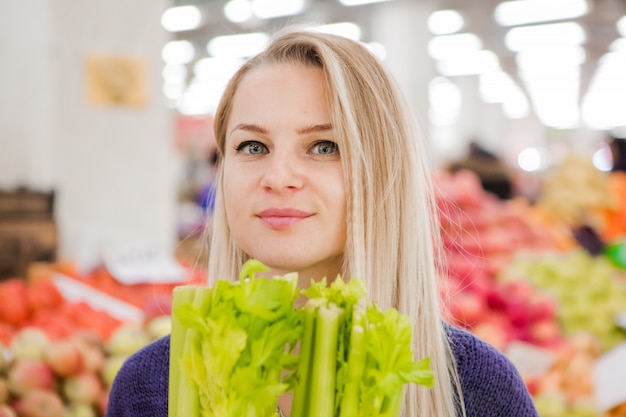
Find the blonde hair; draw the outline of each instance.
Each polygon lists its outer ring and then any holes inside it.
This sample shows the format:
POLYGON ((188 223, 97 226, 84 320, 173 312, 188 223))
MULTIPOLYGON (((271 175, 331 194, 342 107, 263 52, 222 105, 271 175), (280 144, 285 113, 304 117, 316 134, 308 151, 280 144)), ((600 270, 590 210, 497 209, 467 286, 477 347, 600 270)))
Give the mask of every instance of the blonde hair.
MULTIPOLYGON (((244 64, 228 84, 215 116, 215 135, 219 150, 223 154, 227 124, 234 94, 241 80, 251 71, 261 66, 288 63, 320 68, 324 75, 332 122, 341 154, 347 195, 347 239, 342 270, 343 277, 358 276, 366 281, 372 299, 382 308, 395 307, 410 318, 415 325, 414 350, 416 358, 429 357, 437 380, 433 389, 410 385, 405 396, 403 416, 456 417, 456 407, 461 401, 458 377, 440 312, 435 245, 438 233, 434 203, 424 146, 408 105, 392 77, 369 51, 357 42, 338 36, 288 28, 277 33, 267 49, 244 64)), ((235 277, 248 256, 237 247, 231 238, 223 206, 220 169, 215 211, 213 220, 208 275, 213 278, 235 277)))

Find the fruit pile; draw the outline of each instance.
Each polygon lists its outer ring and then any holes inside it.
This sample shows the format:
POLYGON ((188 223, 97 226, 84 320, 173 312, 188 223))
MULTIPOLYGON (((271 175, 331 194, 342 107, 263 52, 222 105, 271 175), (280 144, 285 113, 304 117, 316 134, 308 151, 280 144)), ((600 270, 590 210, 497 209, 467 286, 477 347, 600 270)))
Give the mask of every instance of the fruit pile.
POLYGON ((44 280, 29 282, 19 278, 11 278, 0 282, 0 343, 9 344, 16 332, 23 328, 34 327, 43 330, 49 339, 56 339, 68 337, 74 333, 84 330, 90 330, 96 333, 101 339, 107 339, 121 323, 121 321, 100 310, 94 309, 86 302, 69 302, 65 300, 55 285, 49 280, 44 280))
POLYGON ((537 203, 537 208, 554 223, 559 223, 571 226, 576 226, 588 221, 590 213, 603 208, 613 210, 618 208, 618 194, 614 194, 610 181, 612 174, 598 170, 590 158, 571 156, 561 163, 555 171, 545 179, 541 195, 537 203))
POLYGON ((626 271, 616 268, 604 255, 593 256, 584 250, 580 249, 563 254, 548 253, 531 257, 520 257, 502 274, 516 280, 527 278, 541 288, 553 294, 558 303, 558 314, 559 322, 567 335, 583 332, 588 333, 596 337, 600 344, 602 351, 607 351, 626 340, 626 332, 618 326, 615 319, 618 313, 626 310, 626 271))
MULTIPOLYGON (((470 172, 444 173, 438 179, 437 201, 441 215, 442 234, 447 268, 441 292, 452 322, 465 327, 506 353, 513 342, 520 341, 547 349, 556 359, 548 371, 525 379, 542 417, 581 416, 601 416, 593 403, 592 368, 598 357, 616 344, 626 341, 626 333, 615 324, 615 315, 626 307, 626 271, 604 252, 598 250, 592 255, 577 233, 584 225, 606 242, 625 236, 626 214, 625 194, 614 190, 626 190, 626 176, 619 173, 600 173, 587 162, 571 158, 546 182, 543 194, 535 206, 521 200, 500 201, 482 189, 477 177, 470 172)), ((613 417, 620 414, 624 407, 617 407, 605 415, 613 417)))
POLYGON ((585 333, 578 333, 568 338, 566 342, 552 352, 555 359, 546 374, 527 379, 527 385, 534 399, 535 404, 541 417, 594 417, 599 415, 594 403, 593 368, 595 361, 599 358, 601 351, 597 341, 593 336, 585 333))
POLYGON ((499 273, 521 253, 538 253, 561 250, 559 239, 535 217, 527 204, 520 200, 502 201, 482 189, 478 177, 469 171, 459 171, 453 174, 443 173, 437 179, 437 200, 441 221, 441 229, 445 253, 446 278, 441 289, 442 297, 449 310, 449 319, 454 323, 469 329, 503 351, 511 341, 519 340, 543 346, 558 344, 562 335, 556 319, 556 304, 552 298, 525 280, 504 283, 499 278, 499 273))
POLYGON ((103 416, 105 412, 110 386, 119 369, 128 356, 152 341, 170 332, 170 316, 162 316, 141 324, 126 324, 117 328, 106 341, 96 333, 79 329, 67 337, 52 339, 41 329, 33 327, 26 327, 17 331, 8 345, 0 344, 0 416, 7 417, 94 417, 103 416))

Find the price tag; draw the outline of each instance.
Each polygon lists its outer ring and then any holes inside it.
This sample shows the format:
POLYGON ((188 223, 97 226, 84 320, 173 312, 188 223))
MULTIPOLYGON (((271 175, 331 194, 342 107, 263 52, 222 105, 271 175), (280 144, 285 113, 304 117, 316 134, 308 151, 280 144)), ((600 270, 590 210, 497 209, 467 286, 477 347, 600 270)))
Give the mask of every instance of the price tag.
POLYGON ((593 369, 594 387, 596 402, 600 410, 604 412, 620 404, 626 402, 626 384, 624 384, 624 375, 626 375, 626 343, 622 343, 598 359, 593 369))
POLYGON ((551 351, 523 342, 518 341, 510 343, 505 353, 507 357, 511 360, 522 376, 533 377, 545 375, 549 370, 555 361, 555 356, 551 351))
POLYGON ((113 317, 126 322, 141 322, 145 319, 144 312, 140 309, 134 306, 100 291, 75 279, 66 276, 62 274, 54 274, 52 280, 55 285, 64 298, 71 302, 85 302, 96 310, 103 310, 113 317))
POLYGON ((138 248, 119 250, 111 250, 104 254, 104 263, 107 269, 116 280, 121 283, 127 285, 146 283, 184 283, 188 276, 187 270, 177 261, 173 255, 166 254, 154 248, 146 247, 138 248))

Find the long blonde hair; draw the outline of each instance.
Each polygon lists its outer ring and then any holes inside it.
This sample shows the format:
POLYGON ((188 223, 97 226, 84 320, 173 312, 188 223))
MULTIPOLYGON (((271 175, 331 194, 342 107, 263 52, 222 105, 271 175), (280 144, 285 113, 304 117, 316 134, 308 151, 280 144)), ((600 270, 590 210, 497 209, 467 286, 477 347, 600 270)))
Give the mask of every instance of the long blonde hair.
MULTIPOLYGON (((228 84, 216 113, 214 127, 219 150, 223 155, 227 123, 231 112, 232 99, 240 82, 252 69, 278 63, 291 63, 320 68, 324 75, 331 118, 341 154, 347 198, 347 239, 342 271, 344 277, 357 276, 366 280, 371 298, 382 308, 396 307, 415 324, 414 350, 416 358, 429 357, 437 380, 433 389, 410 385, 405 396, 403 416, 456 417, 456 407, 461 401, 458 377, 441 316, 438 292, 435 243, 439 231, 423 142, 409 107, 394 80, 377 59, 361 44, 342 37, 294 28, 286 28, 275 34, 268 48, 243 65, 228 84)), ((212 231, 209 261, 209 276, 213 278, 236 277, 247 256, 232 241, 223 206, 220 169, 212 231)))

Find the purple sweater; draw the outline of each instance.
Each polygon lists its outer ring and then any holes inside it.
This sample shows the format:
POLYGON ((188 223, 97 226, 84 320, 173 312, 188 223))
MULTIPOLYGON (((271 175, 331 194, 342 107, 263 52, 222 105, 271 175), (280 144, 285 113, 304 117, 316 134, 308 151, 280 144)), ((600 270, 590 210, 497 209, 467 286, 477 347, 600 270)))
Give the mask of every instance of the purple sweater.
MULTIPOLYGON (((530 395, 519 373, 512 363, 499 351, 467 331, 453 327, 449 327, 452 349, 457 362, 467 417, 538 417, 530 395)), ((105 417, 168 417, 168 409, 169 336, 158 340, 137 352, 128 359, 118 373, 111 389, 105 417)))

